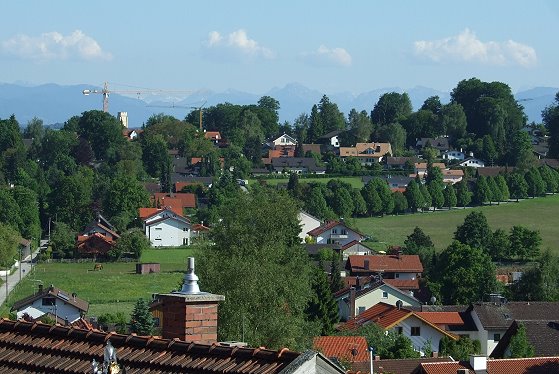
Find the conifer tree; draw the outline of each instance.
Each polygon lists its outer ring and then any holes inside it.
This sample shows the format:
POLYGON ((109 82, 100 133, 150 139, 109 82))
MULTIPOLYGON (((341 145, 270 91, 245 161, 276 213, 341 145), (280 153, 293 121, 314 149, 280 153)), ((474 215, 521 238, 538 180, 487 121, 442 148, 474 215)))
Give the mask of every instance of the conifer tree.
POLYGON ((510 350, 510 358, 526 358, 534 356, 534 347, 527 339, 525 326, 521 323, 518 323, 518 328, 516 334, 511 338, 509 346, 510 350))
POLYGON ((152 335, 154 328, 153 317, 149 309, 149 305, 147 301, 143 299, 138 299, 136 303, 133 311, 131 315, 131 331, 139 335, 144 336, 152 335))
POLYGON ((339 321, 338 310, 337 304, 332 294, 329 286, 327 277, 322 268, 317 268, 314 273, 314 277, 312 281, 312 285, 313 295, 307 309, 307 313, 310 321, 318 321, 321 326, 321 335, 332 335, 334 328, 334 324, 339 321))

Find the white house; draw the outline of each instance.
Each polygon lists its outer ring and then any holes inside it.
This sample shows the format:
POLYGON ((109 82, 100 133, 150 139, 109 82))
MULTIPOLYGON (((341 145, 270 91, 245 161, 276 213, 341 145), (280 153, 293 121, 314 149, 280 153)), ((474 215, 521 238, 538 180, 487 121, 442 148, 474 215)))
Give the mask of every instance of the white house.
POLYGON ((191 239, 191 224, 189 220, 170 209, 166 208, 167 209, 157 209, 152 214, 143 217, 140 215, 143 221, 144 231, 151 243, 155 247, 170 247, 175 246, 190 245, 191 239))
POLYGON ((305 239, 308 235, 307 233, 321 226, 321 221, 317 218, 304 211, 301 210, 298 215, 299 223, 300 221, 301 231, 299 237, 301 238, 301 242, 305 243, 305 239))
POLYGON ((481 167, 485 167, 485 165, 484 161, 481 160, 473 157, 468 157, 470 158, 465 159, 457 165, 460 165, 458 166, 469 167, 477 168, 481 167))
POLYGON ((327 142, 330 145, 335 148, 339 148, 340 147, 339 136, 343 131, 344 130, 334 130, 320 137, 319 139, 323 140, 321 143, 327 142))
POLYGON ((51 285, 51 286, 45 290, 41 284, 37 293, 31 296, 16 302, 12 307, 11 310, 16 312, 18 319, 38 319, 45 315, 48 315, 58 322, 65 321, 72 323, 81 318, 88 311, 89 303, 77 297, 75 293, 70 294, 51 285))
POLYGON ((354 241, 362 241, 365 237, 364 235, 346 226, 343 221, 331 221, 323 224, 315 229, 308 232, 308 235, 314 238, 316 244, 339 244, 343 246, 354 241))
POLYGON ((445 160, 451 161, 456 160, 460 161, 464 160, 466 156, 464 152, 455 150, 448 150, 442 154, 442 158, 445 160))
POLYGON ((285 134, 284 134, 272 141, 273 146, 294 146, 297 144, 297 140, 289 135, 285 134))
POLYGON ((375 323, 380 327, 386 331, 392 331, 405 336, 410 339, 414 349, 424 355, 425 353, 425 348, 429 346, 431 352, 438 351, 441 339, 445 336, 456 341, 458 337, 445 331, 411 310, 407 309, 400 304, 396 306, 381 302, 368 309, 362 313, 351 319, 340 327, 340 329, 349 330, 358 328, 369 323, 375 323))
POLYGON ((359 288, 351 287, 337 292, 334 296, 338 304, 340 320, 346 321, 353 317, 357 316, 379 303, 383 303, 395 306, 398 301, 402 302, 402 306, 412 306, 416 307, 421 305, 421 302, 408 292, 401 290, 386 283, 382 280, 368 283, 359 288))

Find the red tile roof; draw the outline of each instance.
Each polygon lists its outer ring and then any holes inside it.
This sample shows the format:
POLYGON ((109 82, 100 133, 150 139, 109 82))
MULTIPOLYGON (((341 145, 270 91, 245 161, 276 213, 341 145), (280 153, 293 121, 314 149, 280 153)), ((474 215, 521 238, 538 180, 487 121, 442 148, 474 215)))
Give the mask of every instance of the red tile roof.
POLYGON ((184 218, 183 215, 182 208, 180 204, 180 200, 176 199, 179 203, 175 202, 170 202, 175 204, 173 205, 175 206, 167 206, 160 208, 139 208, 139 218, 143 220, 144 220, 153 216, 165 210, 166 209, 168 209, 172 211, 176 214, 184 218))
POLYGON ((123 366, 128 374, 151 373, 157 374, 186 373, 222 373, 226 374, 243 373, 257 373, 268 374, 279 373, 302 355, 285 349, 277 351, 260 348, 246 348, 199 344, 182 341, 102 332, 62 326, 52 326, 44 324, 0 319, 0 373, 90 373, 93 358, 98 362, 103 362, 103 355, 106 344, 109 340, 115 349, 119 364, 123 366))
POLYGON ((381 302, 368 309, 340 326, 340 330, 351 330, 356 329, 363 325, 371 322, 375 323, 384 329, 389 329, 402 320, 413 314, 410 310, 404 308, 398 309, 397 307, 381 302))
POLYGON ((459 312, 416 312, 416 314, 420 316, 426 320, 434 324, 439 325, 463 325, 464 322, 459 312))
POLYGON ((218 131, 205 131, 204 134, 204 138, 212 140, 220 140, 221 138, 220 132, 218 131))
MULTIPOLYGON (((487 360, 487 374, 544 374, 559 373, 559 357, 536 357, 534 358, 500 359, 492 360, 487 360)), ((423 374, 443 374, 456 373, 458 369, 469 369, 469 374, 474 374, 474 371, 468 362, 464 361, 458 362, 432 363, 422 363, 423 374)))
POLYGON ((369 359, 368 347, 366 339, 361 336, 322 336, 318 337, 315 337, 313 341, 313 348, 323 353, 327 358, 337 358, 338 360, 350 362, 367 362, 369 359))
POLYGON ((387 284, 400 289, 405 290, 418 290, 419 288, 419 281, 416 277, 416 279, 383 279, 383 281, 387 284))
POLYGON ((170 194, 171 193, 163 193, 159 192, 152 195, 151 200, 157 203, 161 206, 167 205, 165 201, 170 198, 177 199, 181 200, 182 208, 196 208, 196 195, 192 193, 183 193, 179 192, 170 194))
POLYGON ((193 224, 192 226, 192 230, 194 231, 201 232, 209 232, 210 228, 201 224, 193 224))
POLYGON ((423 272, 423 267, 418 255, 349 255, 347 265, 351 270, 351 272, 406 272, 419 273, 423 272), (368 267, 365 269, 365 260, 368 260, 368 267))

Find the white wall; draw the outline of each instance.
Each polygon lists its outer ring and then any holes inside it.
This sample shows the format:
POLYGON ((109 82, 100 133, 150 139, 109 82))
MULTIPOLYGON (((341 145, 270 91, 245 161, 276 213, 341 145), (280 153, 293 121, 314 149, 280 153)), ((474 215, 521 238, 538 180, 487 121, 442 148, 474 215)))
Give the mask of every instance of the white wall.
POLYGON ((307 212, 300 211, 298 215, 301 227, 301 231, 299 235, 300 239, 301 237, 301 242, 304 242, 308 232, 320 226, 321 224, 320 220, 306 213, 307 212))
MULTIPOLYGON (((439 345, 440 341, 444 335, 434 328, 412 315, 396 325, 403 328, 402 334, 410 339, 415 350, 420 352, 423 354, 423 349, 426 343, 430 341, 431 345, 431 351, 439 351, 439 345), (420 336, 411 336, 411 327, 420 327, 420 336)), ((394 327, 391 331, 397 331, 394 327)))
POLYGON ((186 245, 190 245, 190 239, 191 229, 190 225, 175 219, 166 219, 166 220, 151 224, 146 224, 145 229, 145 233, 153 247, 161 247, 180 246, 185 245, 184 240, 186 238, 186 245))
POLYGON ((55 306, 42 306, 42 298, 34 301, 31 305, 36 309, 40 310, 45 313, 51 313, 63 319, 67 318, 70 323, 73 322, 81 317, 79 309, 55 297, 55 306))
POLYGON ((327 244, 329 238, 330 240, 333 230, 337 230, 337 234, 333 235, 341 235, 341 229, 345 229, 347 233, 347 238, 337 238, 332 240, 337 242, 343 246, 355 240, 359 241, 361 240, 361 236, 354 232, 352 230, 341 225, 338 225, 333 228, 322 233, 316 239, 316 244, 327 244))

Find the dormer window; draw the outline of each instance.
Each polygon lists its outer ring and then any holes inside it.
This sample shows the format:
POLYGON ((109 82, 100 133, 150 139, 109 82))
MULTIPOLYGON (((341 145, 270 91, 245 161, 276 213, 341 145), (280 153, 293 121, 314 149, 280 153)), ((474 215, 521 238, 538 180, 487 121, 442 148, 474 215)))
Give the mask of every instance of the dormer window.
POLYGON ((332 234, 337 234, 337 228, 333 228, 335 229, 332 229, 332 234))

